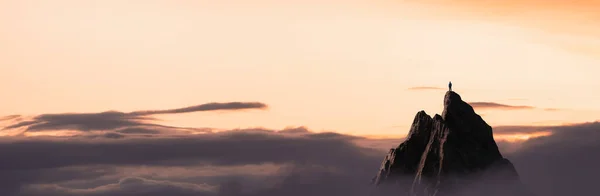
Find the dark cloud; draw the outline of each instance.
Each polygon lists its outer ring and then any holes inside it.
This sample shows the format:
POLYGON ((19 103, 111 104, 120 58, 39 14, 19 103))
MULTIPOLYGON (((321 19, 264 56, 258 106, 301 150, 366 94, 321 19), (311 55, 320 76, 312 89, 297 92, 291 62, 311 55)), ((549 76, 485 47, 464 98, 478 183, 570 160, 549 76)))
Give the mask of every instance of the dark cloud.
POLYGON ((199 105, 182 108, 173 109, 165 110, 138 111, 129 113, 131 115, 137 115, 135 116, 143 115, 166 114, 188 113, 193 112, 203 111, 226 110, 232 110, 255 109, 265 109, 268 107, 266 104, 258 102, 231 102, 229 103, 210 103, 199 105))
POLYGON ((354 140, 354 143, 359 146, 370 148, 377 149, 384 151, 388 151, 392 148, 396 148, 399 144, 405 140, 405 138, 394 138, 390 139, 366 139, 354 140))
MULTIPOLYGON (((14 137, 0 141, 0 156, 3 160, 0 164, 0 183, 0 194, 5 195, 108 195, 239 195, 318 195, 342 193, 350 195, 357 195, 366 191, 370 181, 377 170, 385 151, 354 145, 353 140, 365 140, 362 138, 334 133, 312 133, 299 128, 292 128, 288 130, 277 131, 262 129, 239 130, 196 135, 151 137, 127 137, 116 140, 84 137, 38 137, 30 138, 14 137), (93 168, 99 165, 114 167, 139 167, 144 166, 171 167, 189 167, 201 165, 212 165, 221 167, 266 164, 292 165, 270 177, 270 182, 257 188, 250 182, 255 180, 232 179, 237 183, 227 183, 207 180, 185 181, 173 179, 153 179, 152 176, 142 177, 114 171, 112 175, 121 174, 119 178, 98 185, 96 181, 101 178, 90 174, 89 178, 81 177, 97 186, 69 187, 64 184, 74 175, 73 171, 64 168, 93 168), (209 188, 222 186, 243 185, 243 190, 254 190, 249 192, 220 193, 218 189, 209 188), (59 173, 50 171, 65 171, 64 176, 59 173)), ((231 190, 231 188, 221 188, 221 190, 231 190)))
POLYGON ((231 102, 229 103, 210 103, 183 108, 164 110, 138 111, 127 113, 112 111, 97 113, 76 113, 54 114, 45 114, 34 117, 32 120, 22 121, 5 127, 3 130, 21 128, 26 127, 26 131, 66 130, 90 131, 99 130, 114 130, 119 128, 135 126, 162 126, 146 122, 157 119, 148 116, 160 114, 173 114, 194 112, 203 111, 226 110, 261 109, 267 108, 266 104, 255 102, 231 102))
POLYGON ((108 132, 110 133, 105 133, 103 136, 106 138, 110 138, 115 139, 124 138, 125 136, 121 134, 116 133, 112 133, 108 132))
MULTIPOLYGON (((267 129, 240 129, 228 131, 193 135, 189 134, 174 135, 164 134, 168 127, 133 127, 118 128, 121 132, 90 132, 84 137, 4 137, 0 142, 0 195, 13 196, 56 196, 60 195, 103 196, 120 196, 141 195, 152 196, 175 195, 246 196, 311 195, 322 196, 329 195, 362 196, 368 195, 374 189, 369 183, 376 173, 387 149, 397 146, 402 139, 375 140, 335 133, 314 133, 302 127, 276 131, 267 129), (153 137, 139 136, 135 134, 149 135, 153 137)), ((521 144, 517 150, 502 150, 515 165, 523 182, 533 191, 543 196, 566 195, 594 195, 596 178, 600 172, 594 169, 600 162, 600 123, 588 123, 579 125, 538 127, 528 126, 495 127, 493 132, 506 134, 543 131, 552 131, 552 135, 533 139, 521 144)), ((504 142, 497 142, 501 149, 511 149, 515 144, 504 142)))
POLYGON ((103 176, 109 175, 118 171, 113 168, 93 166, 89 166, 87 167, 79 167, 61 168, 43 169, 21 170, 4 170, 0 171, 0 195, 7 196, 11 196, 19 192, 20 187, 30 184, 44 184, 65 181, 89 181, 92 179, 97 179, 103 176))
POLYGON ((163 133, 163 131, 155 129, 142 127, 129 127, 121 129, 115 131, 119 133, 130 134, 158 134, 163 133))
POLYGON ((34 117, 34 119, 30 121, 25 121, 5 127, 4 129, 10 129, 26 127, 28 131, 53 130, 79 130, 83 131, 100 130, 112 130, 121 127, 130 126, 151 125, 142 121, 147 120, 154 120, 154 118, 138 115, 131 115, 126 113, 111 111, 108 112, 96 113, 78 113, 56 114, 45 114, 34 117))
POLYGON ((120 180, 116 183, 101 186, 90 189, 75 189, 67 188, 56 185, 37 185, 29 186, 19 195, 43 195, 50 196, 54 195, 67 196, 73 195, 74 196, 86 195, 95 196, 112 196, 116 195, 139 196, 156 196, 163 195, 186 196, 202 196, 215 195, 215 187, 201 184, 197 184, 154 180, 137 177, 128 177, 120 180))
MULTIPOLYGON (((311 162, 322 164, 329 164, 344 159, 353 159, 353 155, 374 151, 362 150, 349 142, 353 137, 341 137, 341 134, 310 134, 300 137, 289 137, 275 132, 265 133, 257 133, 251 131, 235 131, 216 134, 205 134, 170 137, 138 138, 123 138, 119 140, 87 140, 83 138, 23 138, 0 142, 0 157, 14 157, 0 162, 0 170, 20 170, 54 168, 82 165, 104 164, 123 165, 151 164, 162 165, 174 165, 189 161, 200 161, 223 165, 237 165, 271 163, 285 163, 295 161, 311 162), (315 151, 325 151, 336 154, 336 156, 326 155, 315 151), (27 154, 36 156, 18 156, 27 154)), ((110 135, 106 137, 120 137, 117 135, 110 135)))
POLYGON ((436 87, 426 86, 419 86, 415 87, 411 87, 406 90, 410 90, 417 91, 426 90, 448 90, 445 88, 436 87))
POLYGON ((529 106, 517 106, 502 104, 491 102, 472 102, 468 103, 474 108, 485 109, 502 109, 506 110, 521 109, 535 109, 535 107, 529 106))
POLYGON ((508 155, 518 170, 523 182, 540 195, 546 196, 573 195, 596 195, 598 191, 596 187, 598 175, 600 177, 600 172, 597 168, 600 163, 600 122, 590 123, 575 125, 553 127, 552 131, 554 134, 550 136, 531 139, 522 144, 521 150, 508 155))

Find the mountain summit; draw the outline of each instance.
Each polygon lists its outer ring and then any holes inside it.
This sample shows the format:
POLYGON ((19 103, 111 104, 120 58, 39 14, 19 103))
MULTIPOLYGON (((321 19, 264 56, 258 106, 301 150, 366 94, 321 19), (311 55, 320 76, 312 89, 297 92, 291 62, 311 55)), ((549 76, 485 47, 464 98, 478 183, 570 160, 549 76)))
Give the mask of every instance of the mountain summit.
POLYGON ((423 111, 417 113, 405 141, 396 148, 390 150, 388 154, 384 159, 380 170, 373 181, 378 187, 376 192, 390 192, 394 195, 427 196, 465 196, 478 195, 494 196, 498 195, 525 196, 531 195, 520 182, 519 177, 512 163, 502 156, 493 137, 492 128, 476 113, 472 107, 461 99, 460 95, 452 91, 448 91, 444 98, 444 109, 441 116, 437 114, 432 118, 423 111))

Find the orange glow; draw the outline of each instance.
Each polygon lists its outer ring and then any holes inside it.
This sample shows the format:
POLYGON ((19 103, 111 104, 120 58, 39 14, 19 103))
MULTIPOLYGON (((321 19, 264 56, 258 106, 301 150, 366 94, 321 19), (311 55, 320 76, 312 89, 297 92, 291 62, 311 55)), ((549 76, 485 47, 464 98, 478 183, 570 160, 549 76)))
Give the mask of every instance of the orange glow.
POLYGON ((494 134, 494 139, 497 141, 516 142, 522 142, 530 139, 552 135, 552 132, 548 131, 544 131, 540 132, 530 133, 508 134, 494 134))
POLYGON ((62 137, 79 135, 82 132, 76 131, 44 131, 42 132, 25 132, 23 135, 27 137, 48 136, 51 136, 62 137))
POLYGON ((406 137, 406 135, 355 135, 358 136, 363 137, 369 139, 401 139, 406 137))
POLYGON ((12 132, 0 131, 0 137, 13 136, 18 135, 12 132))
MULTIPOLYGON (((522 142, 530 139, 552 135, 552 132, 548 131, 539 131, 541 132, 528 133, 506 134, 497 134, 499 133, 494 134, 494 139, 497 141, 518 142, 522 142)), ((368 135, 366 136, 362 136, 369 139, 401 139, 405 138, 405 135, 368 135)))
POLYGON ((0 104, 0 115, 20 114, 24 115, 71 112, 133 111, 160 108, 175 108, 217 101, 259 101, 270 105, 270 110, 224 113, 201 113, 159 116, 165 125, 227 129, 251 127, 282 128, 304 126, 316 131, 328 130, 355 135, 405 135, 417 110, 425 110, 431 114, 442 111, 443 91, 422 91, 405 89, 426 86, 445 89, 447 82, 452 79, 456 91, 467 101, 492 101, 513 99, 505 104, 527 105, 539 108, 564 108, 569 110, 549 111, 486 111, 485 120, 491 125, 529 125, 533 122, 546 121, 580 122, 600 120, 600 91, 595 91, 600 85, 600 54, 596 46, 600 42, 599 7, 596 1, 563 1, 559 4, 538 0, 477 1, 473 0, 427 0, 410 3, 405 1, 331 0, 248 1, 240 0, 207 1, 133 0, 80 1, 76 0, 0 0, 0 92, 4 92, 0 104))

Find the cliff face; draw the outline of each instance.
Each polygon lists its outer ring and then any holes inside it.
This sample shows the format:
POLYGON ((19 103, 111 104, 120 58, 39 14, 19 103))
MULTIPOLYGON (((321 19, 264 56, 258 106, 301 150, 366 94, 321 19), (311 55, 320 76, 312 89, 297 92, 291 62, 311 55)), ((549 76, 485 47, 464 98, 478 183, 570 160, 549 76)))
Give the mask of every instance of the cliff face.
POLYGON ((511 162, 502 156, 493 138, 492 129, 480 116, 476 114, 472 107, 461 99, 460 95, 452 91, 448 91, 444 98, 444 110, 441 116, 437 114, 432 118, 423 111, 418 112, 405 141, 396 148, 390 150, 383 162, 381 168, 374 181, 377 186, 395 189, 395 195, 429 195, 436 195, 440 196, 451 195, 530 195, 520 183, 518 175, 511 162))

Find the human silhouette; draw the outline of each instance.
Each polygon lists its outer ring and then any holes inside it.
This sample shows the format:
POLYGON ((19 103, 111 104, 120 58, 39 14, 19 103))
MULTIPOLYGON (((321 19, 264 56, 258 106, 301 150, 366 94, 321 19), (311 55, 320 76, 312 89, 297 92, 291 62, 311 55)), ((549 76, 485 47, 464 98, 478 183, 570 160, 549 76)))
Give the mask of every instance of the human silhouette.
POLYGON ((449 91, 452 91, 452 84, 450 80, 448 87, 449 85, 449 91))

